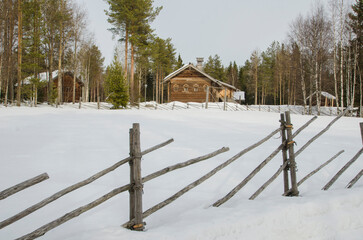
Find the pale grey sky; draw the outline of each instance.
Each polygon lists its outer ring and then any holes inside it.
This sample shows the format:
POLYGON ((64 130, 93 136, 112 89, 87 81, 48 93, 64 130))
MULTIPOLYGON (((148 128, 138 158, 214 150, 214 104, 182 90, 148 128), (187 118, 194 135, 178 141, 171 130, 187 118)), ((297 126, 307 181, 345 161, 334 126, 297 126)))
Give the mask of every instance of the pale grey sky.
MULTIPOLYGON (((201 0, 154 0, 154 6, 163 6, 162 10, 152 25, 157 35, 164 39, 170 37, 176 49, 177 54, 181 55, 184 63, 195 62, 195 57, 204 57, 206 60, 208 56, 218 54, 225 66, 231 61, 236 61, 238 65, 242 65, 250 56, 253 50, 258 49, 264 51, 274 40, 282 42, 286 39, 290 24, 299 14, 306 15, 310 10, 315 0, 201 0)), ((103 11, 109 7, 104 0, 76 0, 87 8, 89 21, 88 31, 94 32, 95 40, 105 58, 105 66, 112 61, 114 49, 117 41, 112 39, 112 34, 106 29, 111 28, 103 11)), ((329 0, 319 0, 324 4, 329 0)))

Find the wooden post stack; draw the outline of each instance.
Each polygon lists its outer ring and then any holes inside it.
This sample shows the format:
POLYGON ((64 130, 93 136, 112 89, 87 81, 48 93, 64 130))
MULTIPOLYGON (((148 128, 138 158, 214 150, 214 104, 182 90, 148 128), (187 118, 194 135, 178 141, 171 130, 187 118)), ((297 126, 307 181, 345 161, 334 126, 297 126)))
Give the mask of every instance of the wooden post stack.
POLYGON ((290 112, 286 110, 285 114, 286 122, 285 129, 286 127, 287 139, 286 146, 288 150, 289 154, 289 166, 291 181, 292 189, 291 187, 291 192, 290 196, 298 196, 299 192, 298 192, 296 176, 296 164, 295 159, 294 144, 292 130, 292 125, 291 121, 290 112))
POLYGON ((143 218, 142 215, 143 211, 142 206, 142 197, 143 189, 141 173, 141 158, 140 135, 140 128, 138 123, 134 123, 132 129, 130 129, 130 157, 132 158, 129 163, 130 165, 130 188, 129 192, 130 196, 129 202, 130 206, 130 221, 134 219, 134 225, 130 227, 133 230, 142 231, 144 228, 143 218))

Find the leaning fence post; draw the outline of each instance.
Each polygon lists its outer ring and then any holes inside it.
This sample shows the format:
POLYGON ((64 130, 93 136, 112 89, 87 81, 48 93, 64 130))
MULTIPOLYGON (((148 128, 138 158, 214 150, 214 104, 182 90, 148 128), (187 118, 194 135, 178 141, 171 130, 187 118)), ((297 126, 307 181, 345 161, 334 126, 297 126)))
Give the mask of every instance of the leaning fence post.
POLYGON ((142 215, 143 211, 142 206, 142 197, 143 189, 141 171, 141 158, 140 135, 140 127, 138 123, 134 123, 132 130, 130 128, 130 152, 133 159, 129 162, 133 161, 130 165, 130 182, 132 191, 130 191, 130 221, 135 219, 134 225, 132 227, 133 230, 141 231, 144 229, 144 225, 142 215))
MULTIPOLYGON (((281 133, 282 143, 283 145, 286 141, 286 125, 285 118, 283 113, 280 114, 281 120, 280 119, 281 125, 281 133)), ((284 190, 284 192, 288 191, 289 189, 288 170, 288 166, 286 166, 283 171, 284 190)), ((287 146, 285 145, 282 150, 283 164, 284 164, 288 161, 287 154, 287 146)))
POLYGON ((296 176, 296 164, 295 160, 294 143, 292 136, 292 125, 291 121, 290 112, 288 111, 285 112, 286 119, 286 123, 285 127, 287 131, 287 147, 289 151, 289 166, 291 179, 291 183, 292 187, 291 196, 298 196, 299 192, 298 192, 296 176))

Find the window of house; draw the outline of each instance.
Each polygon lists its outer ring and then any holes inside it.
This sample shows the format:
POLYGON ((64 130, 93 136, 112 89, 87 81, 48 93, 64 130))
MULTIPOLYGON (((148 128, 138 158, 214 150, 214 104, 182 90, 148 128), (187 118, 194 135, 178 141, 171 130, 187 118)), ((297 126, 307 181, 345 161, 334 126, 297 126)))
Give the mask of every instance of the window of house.
POLYGON ((173 87, 173 91, 176 92, 179 90, 179 85, 178 84, 174 84, 173 87))
POLYGON ((199 90, 199 85, 198 84, 194 84, 194 87, 193 85, 194 92, 198 92, 199 90))
POLYGON ((183 85, 183 90, 184 92, 188 92, 189 90, 189 86, 190 85, 187 84, 183 85))

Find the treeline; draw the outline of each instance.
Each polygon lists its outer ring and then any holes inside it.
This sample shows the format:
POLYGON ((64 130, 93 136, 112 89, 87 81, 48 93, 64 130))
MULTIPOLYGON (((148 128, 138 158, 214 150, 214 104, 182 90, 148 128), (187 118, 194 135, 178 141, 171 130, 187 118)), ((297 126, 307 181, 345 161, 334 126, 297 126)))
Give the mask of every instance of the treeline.
POLYGON ((362 116, 362 73, 363 55, 362 50, 363 0, 356 0, 353 5, 347 5, 344 0, 331 0, 326 7, 316 4, 306 16, 298 16, 292 23, 285 43, 274 42, 264 51, 255 50, 243 66, 238 67, 235 61, 225 68, 221 63, 219 56, 209 57, 204 70, 215 78, 225 81, 246 92, 246 104, 287 104, 292 105, 317 106, 319 113, 321 104, 332 104, 331 99, 335 99, 333 104, 339 108, 359 106, 362 116))
POLYGON ((95 101, 100 100, 103 83, 103 59, 100 51, 95 44, 91 34, 85 30, 87 25, 87 17, 85 11, 73 1, 69 0, 2 0, 0 6, 0 101, 6 104, 16 102, 19 106, 21 101, 28 100, 35 104, 39 101, 44 101, 62 103, 62 88, 61 73, 70 70, 74 75, 73 102, 75 102, 75 87, 76 77, 80 77, 84 85, 83 97, 84 101, 95 101), (47 72, 47 81, 42 81, 40 73, 47 72), (53 87, 53 82, 58 75, 58 85, 53 87), (44 90, 38 92, 39 88, 44 90), (29 80, 24 82, 24 78, 29 80))
MULTIPOLYGON (((36 103, 38 97, 51 103, 62 103, 61 82, 58 78, 58 86, 53 86, 53 70, 61 72, 70 71, 74 73, 74 84, 78 75, 84 84, 82 101, 101 101, 113 99, 123 99, 118 105, 125 106, 125 102, 135 103, 147 100, 152 100, 162 103, 165 98, 165 90, 162 82, 163 78, 184 64, 179 54, 177 59, 175 49, 170 39, 163 39, 155 35, 150 25, 162 8, 153 6, 153 0, 105 0, 110 8, 105 12, 112 27, 111 31, 122 44, 115 51, 115 59, 105 71, 102 56, 86 29, 87 19, 83 10, 70 0, 3 0, 0 5, 0 101, 4 103, 31 100, 36 103), (40 72, 48 72, 49 81, 40 82, 40 72), (43 88, 46 83, 47 93, 38 93, 38 89, 43 88), (29 76, 31 84, 25 84, 23 80, 29 76)), ((362 0, 356 0, 351 6, 343 0, 330 0, 327 6, 316 4, 307 15, 297 17, 291 24, 287 39, 282 43, 275 41, 265 51, 254 50, 249 59, 241 67, 235 61, 224 67, 218 55, 210 56, 204 65, 204 71, 215 78, 230 84, 246 92, 246 104, 280 104, 315 106, 319 107, 325 104, 332 104, 342 109, 348 106, 362 108, 362 65, 363 61, 362 44, 363 5, 362 0)), ((78 100, 73 97, 73 102, 78 100)))

